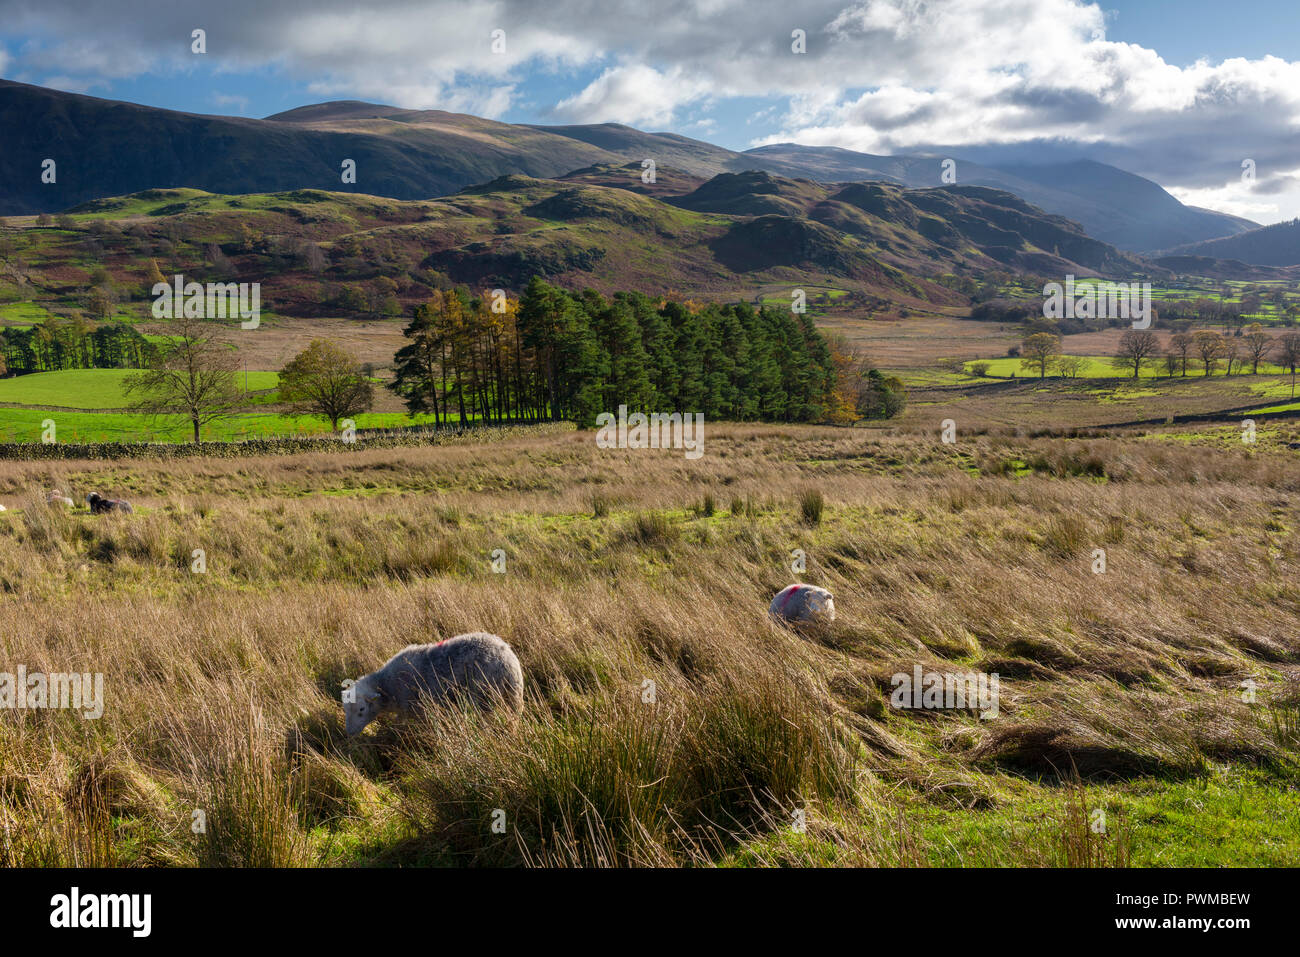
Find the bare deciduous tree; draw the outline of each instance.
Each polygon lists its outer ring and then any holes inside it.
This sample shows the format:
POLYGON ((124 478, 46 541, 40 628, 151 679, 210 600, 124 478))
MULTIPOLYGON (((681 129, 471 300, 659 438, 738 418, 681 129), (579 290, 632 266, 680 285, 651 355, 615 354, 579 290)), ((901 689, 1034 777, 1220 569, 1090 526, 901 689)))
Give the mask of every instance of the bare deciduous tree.
POLYGON ((235 381, 236 353, 227 345, 217 340, 201 320, 182 318, 173 321, 169 331, 173 338, 171 343, 161 348, 151 367, 128 377, 123 390, 127 395, 138 397, 132 406, 135 411, 151 415, 178 414, 186 416, 192 425, 194 442, 200 441, 200 427, 230 415, 240 401, 240 393, 235 381))
POLYGON ((1159 351, 1159 338, 1153 331, 1129 329, 1121 336, 1114 361, 1115 366, 1127 368, 1131 366, 1133 378, 1139 377, 1143 366, 1159 351))
POLYGON ((1291 373, 1291 398, 1295 399, 1295 384, 1297 369, 1300 365, 1300 333, 1290 331, 1279 338, 1277 350, 1277 362, 1291 373))
POLYGON ((1170 351, 1178 357, 1182 376, 1187 376, 1187 364, 1189 356, 1193 354, 1194 341, 1191 333, 1180 331, 1171 336, 1169 344, 1170 351))
POLYGON ((1193 333, 1193 351, 1203 362, 1206 377, 1211 375, 1214 366, 1224 353, 1224 339, 1221 334, 1212 330, 1201 329, 1193 333))
POLYGON ((1272 347, 1272 339, 1259 323, 1253 323, 1247 329, 1243 338, 1246 354, 1252 362, 1252 374, 1258 374, 1258 367, 1272 347))
POLYGON ((1053 366, 1058 373, 1066 378, 1077 378, 1087 366, 1088 361, 1085 357, 1062 355, 1055 358, 1053 366))

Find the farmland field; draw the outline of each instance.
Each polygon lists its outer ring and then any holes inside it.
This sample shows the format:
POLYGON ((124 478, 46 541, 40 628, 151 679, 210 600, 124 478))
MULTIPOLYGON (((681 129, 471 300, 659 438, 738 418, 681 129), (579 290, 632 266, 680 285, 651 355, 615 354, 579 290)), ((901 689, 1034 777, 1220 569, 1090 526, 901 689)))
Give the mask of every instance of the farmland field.
MULTIPOLYGON (((133 373, 129 370, 95 369, 78 369, 34 374, 0 380, 0 402, 36 406, 63 406, 80 409, 121 409, 128 406, 132 399, 123 393, 124 381, 133 373)), ((276 372, 248 372, 247 383, 249 391, 274 390, 279 379, 276 372)), ((246 377, 241 373, 238 377, 238 383, 242 388, 246 377)))
MULTIPOLYGON (((156 417, 127 413, 74 413, 34 409, 0 408, 0 441, 40 443, 46 420, 54 421, 59 441, 78 443, 95 442, 186 442, 192 439, 190 423, 180 415, 161 415, 156 417)), ((314 417, 267 413, 238 413, 202 428, 201 437, 204 441, 231 441, 287 435, 324 435, 330 432, 329 424, 314 417)), ((432 417, 395 412, 360 413, 352 419, 359 429, 423 426, 431 424, 432 417)))
MULTIPOLYGON (((1112 358, 1105 356, 1079 356, 1085 361, 1077 373, 1079 378, 1094 378, 1117 379, 1132 377, 1131 366, 1116 365, 1112 358)), ((978 361, 987 365, 987 376, 1008 378, 1014 377, 1039 378, 1039 373, 1036 367, 1025 368, 1020 358, 1005 357, 978 361)), ((1160 379, 1170 378, 1168 371, 1149 365, 1140 370, 1139 376, 1143 378, 1160 379)), ((1259 375, 1279 375, 1285 371, 1272 364, 1266 362, 1260 364, 1259 375)), ((1195 361, 1189 360, 1189 376, 1195 377, 1204 373, 1195 361)), ((1060 374, 1049 367, 1047 377, 1055 377, 1060 374)), ((965 366, 968 372, 973 362, 966 362, 965 366)))

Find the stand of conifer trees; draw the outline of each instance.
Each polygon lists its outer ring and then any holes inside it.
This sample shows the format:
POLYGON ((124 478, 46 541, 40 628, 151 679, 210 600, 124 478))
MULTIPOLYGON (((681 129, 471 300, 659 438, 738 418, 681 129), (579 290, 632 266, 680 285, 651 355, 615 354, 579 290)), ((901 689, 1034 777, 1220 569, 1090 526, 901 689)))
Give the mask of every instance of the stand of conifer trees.
POLYGON ((785 309, 654 300, 635 292, 621 292, 608 299, 591 290, 574 295, 534 277, 520 299, 473 298, 463 290, 439 292, 418 308, 404 333, 410 342, 396 353, 396 389, 413 413, 431 413, 439 423, 477 419, 487 422, 572 420, 589 427, 597 414, 627 405, 631 411, 700 412, 711 419, 798 422, 822 421, 832 403, 837 376, 828 344, 807 316, 785 309))
POLYGON ((0 354, 8 371, 16 374, 73 369, 106 368, 144 368, 156 352, 156 347, 131 326, 121 323, 94 325, 83 320, 67 320, 52 318, 29 328, 11 327, 0 329, 0 354))

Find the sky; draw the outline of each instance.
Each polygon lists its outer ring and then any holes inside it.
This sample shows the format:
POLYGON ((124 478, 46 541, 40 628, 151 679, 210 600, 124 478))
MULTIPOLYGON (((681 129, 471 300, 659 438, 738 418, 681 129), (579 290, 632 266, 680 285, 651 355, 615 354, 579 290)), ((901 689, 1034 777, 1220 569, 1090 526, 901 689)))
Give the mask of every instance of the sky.
POLYGON ((1300 9, 1293 0, 1110 0, 618 0, 366 0, 285 0, 0 0, 0 78, 190 112, 262 117, 309 103, 348 99, 471 113, 514 123, 620 123, 696 137, 736 150, 785 141, 878 154, 926 153, 996 164, 1091 158, 1152 178, 1184 202, 1270 223, 1300 217, 1300 9), (193 31, 204 30, 205 51, 195 53, 193 31))

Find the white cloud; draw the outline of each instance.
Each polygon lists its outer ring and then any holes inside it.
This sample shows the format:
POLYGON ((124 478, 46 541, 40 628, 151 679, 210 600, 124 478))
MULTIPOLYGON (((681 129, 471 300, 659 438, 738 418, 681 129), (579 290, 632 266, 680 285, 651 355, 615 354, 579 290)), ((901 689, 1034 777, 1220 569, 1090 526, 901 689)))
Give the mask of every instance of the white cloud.
POLYGON ((1212 209, 1260 222, 1276 221, 1280 216, 1280 207, 1276 201, 1262 201, 1243 188, 1230 184, 1222 187, 1190 188, 1170 187, 1167 191, 1184 204, 1212 209))
POLYGON ((1261 222, 1272 222, 1292 218, 1296 213, 1287 211, 1300 209, 1300 168, 1268 171, 1261 172, 1254 167, 1255 179, 1244 174, 1218 185, 1194 188, 1171 186, 1167 190, 1183 203, 1217 210, 1261 222))
POLYGON ((664 73, 642 64, 628 64, 608 69, 579 93, 561 101, 555 108, 556 116, 579 123, 619 122, 631 125, 665 126, 671 123, 679 110, 703 97, 708 87, 698 78, 687 77, 681 69, 674 69, 664 73))
POLYGON ((229 108, 233 107, 241 113, 246 113, 249 107, 249 101, 247 97, 239 95, 225 94, 217 92, 213 94, 211 98, 213 103, 217 106, 223 108, 229 108))

